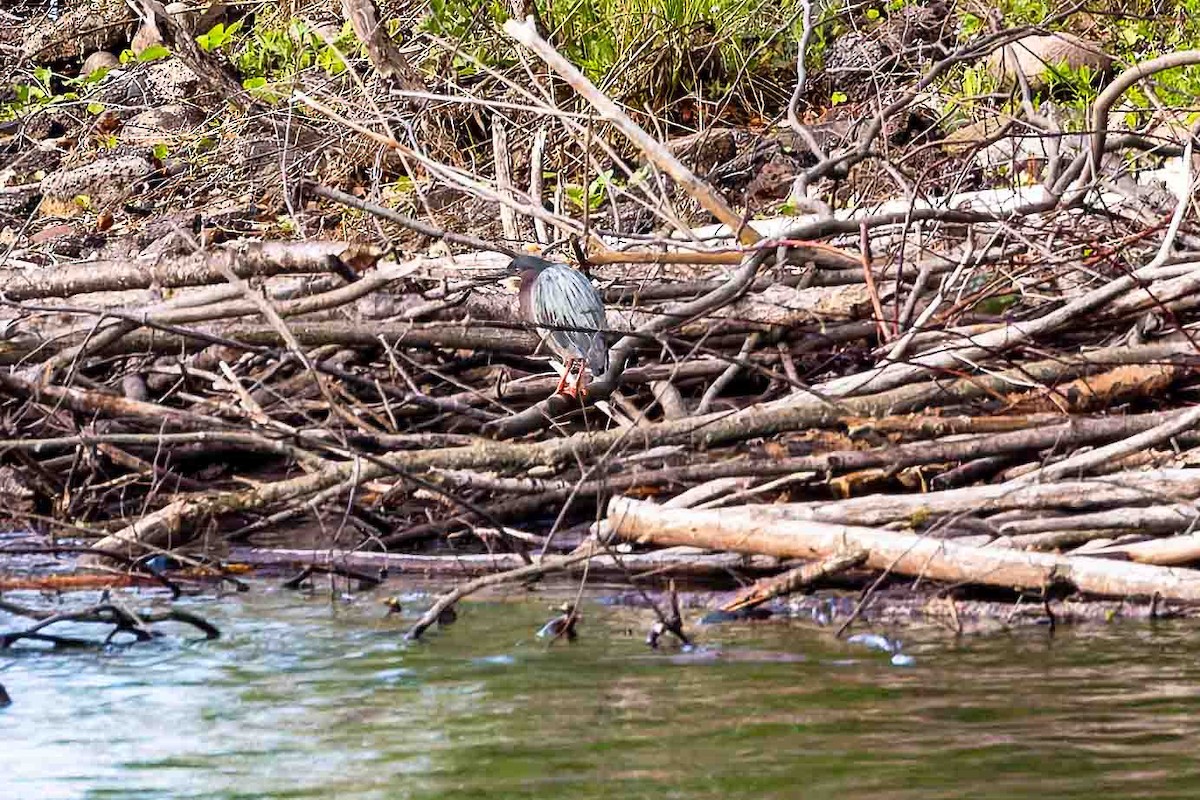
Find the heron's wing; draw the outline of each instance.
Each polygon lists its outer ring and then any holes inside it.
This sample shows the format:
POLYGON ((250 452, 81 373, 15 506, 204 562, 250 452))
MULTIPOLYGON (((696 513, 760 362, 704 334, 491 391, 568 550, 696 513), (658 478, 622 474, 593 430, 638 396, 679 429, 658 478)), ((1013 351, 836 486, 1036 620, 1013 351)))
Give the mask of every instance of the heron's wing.
POLYGON ((542 271, 533 289, 532 302, 535 322, 542 325, 576 330, 551 329, 545 333, 547 342, 554 351, 565 357, 586 359, 594 374, 598 374, 607 368, 607 347, 598 331, 608 327, 602 298, 586 277, 581 273, 567 266, 557 264, 542 271))

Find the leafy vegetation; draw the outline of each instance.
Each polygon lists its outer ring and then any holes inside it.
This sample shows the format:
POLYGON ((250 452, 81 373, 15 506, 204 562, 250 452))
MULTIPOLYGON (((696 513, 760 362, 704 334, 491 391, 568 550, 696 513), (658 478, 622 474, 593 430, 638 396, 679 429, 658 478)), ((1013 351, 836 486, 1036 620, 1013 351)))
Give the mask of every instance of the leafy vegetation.
POLYGON ((210 47, 226 47, 231 49, 235 65, 246 80, 256 86, 264 86, 269 83, 287 81, 306 69, 317 67, 332 75, 339 75, 348 68, 343 57, 359 55, 360 47, 348 22, 344 24, 333 42, 327 44, 303 22, 297 19, 279 21, 270 19, 254 26, 244 37, 224 29, 213 39, 216 28, 209 32, 210 47))
MULTIPOLYGON (((782 108, 794 67, 795 47, 803 29, 801 0, 578 0, 559 3, 537 0, 537 12, 556 46, 606 93, 632 108, 662 114, 693 109, 733 99, 753 115, 771 118, 782 108)), ((347 70, 346 58, 360 58, 362 50, 347 22, 329 42, 281 8, 213 27, 196 38, 202 50, 224 53, 236 66, 248 91, 271 103, 286 97, 296 76, 316 68, 333 77, 347 70)), ((1086 11, 1050 25, 1095 39, 1124 66, 1167 51, 1200 46, 1200 0, 1131 0, 1121 3, 1103 0, 1086 11)), ((498 30, 511 11, 505 0, 431 0, 420 29, 457 45, 457 55, 444 57, 433 47, 429 55, 467 80, 480 71, 478 65, 507 70, 516 64, 512 43, 498 30)), ((838 2, 824 4, 808 52, 809 69, 819 68, 826 45, 851 27, 868 31, 914 0, 877 0, 849 8, 838 2)), ((955 12, 961 41, 982 34, 988 13, 998 13, 1006 25, 1047 24, 1062 7, 1056 0, 959 0, 955 12)), ((952 70, 942 85, 943 104, 951 115, 967 120, 988 109, 1008 106, 995 80, 982 64, 963 64, 952 70)), ((99 80, 102 74, 68 81, 41 68, 13 84, 0 106, 0 118, 12 118, 42 106, 77 100, 81 81, 99 80)), ((1100 83, 1090 71, 1058 69, 1036 96, 1081 110, 1094 100, 1100 83)), ((1200 94, 1200 67, 1164 71, 1153 79, 1156 96, 1164 105, 1191 108, 1200 94)), ((128 49, 119 56, 122 64, 137 64, 171 56, 167 48, 156 44, 136 55, 128 49)), ((1131 107, 1147 109, 1154 104, 1139 85, 1125 95, 1131 107)), ((823 87, 824 105, 835 106, 849 101, 844 90, 823 87)), ((1138 114, 1131 112, 1127 122, 1136 125, 1138 114)))
POLYGON ((101 68, 90 75, 66 79, 53 73, 49 67, 41 66, 30 71, 24 80, 14 80, 9 87, 9 98, 0 103, 0 120, 12 119, 29 113, 35 110, 52 105, 77 101, 79 97, 79 89, 100 81, 109 70, 101 68))
MULTIPOLYGON (((1047 28, 1071 31, 1097 42, 1115 59, 1119 68, 1172 51, 1200 47, 1200 1, 1131 0, 1119 3, 1107 0, 1089 6, 1087 11, 1051 25, 1046 22, 1062 10, 1061 4, 1045 0, 1001 0, 986 5, 995 8, 1007 26, 1047 24, 1047 28)), ((1101 83, 1092 70, 1074 70, 1059 66, 1048 74, 1046 85, 1034 99, 1038 102, 1051 98, 1068 107, 1081 111, 1095 101, 1101 83)), ((1183 115, 1189 122, 1200 115, 1195 99, 1200 96, 1200 67, 1187 67, 1160 72, 1153 78, 1154 92, 1165 106, 1190 110, 1183 115)), ((961 108, 970 105, 970 99, 995 91, 994 81, 990 87, 978 67, 959 67, 950 83, 962 82, 962 93, 951 103, 961 108)), ((983 32, 987 9, 976 2, 966 2, 960 9, 960 38, 964 41, 983 32)), ((1131 107, 1150 109, 1153 104, 1142 87, 1136 85, 1124 94, 1131 107)), ((1126 121, 1131 126, 1137 124, 1138 115, 1131 113, 1126 121)))
MULTIPOLYGON (((680 98, 715 99, 742 88, 739 84, 793 69, 794 50, 802 29, 802 4, 797 0, 707 0, 576 0, 566 3, 538 2, 538 12, 556 46, 596 84, 613 97, 638 107, 648 103, 657 110, 680 98)), ((475 62, 501 68, 515 64, 512 45, 497 31, 510 12, 501 0, 433 0, 422 27, 425 31, 458 44, 464 54, 453 60, 453 67, 464 77, 476 72, 475 62)))

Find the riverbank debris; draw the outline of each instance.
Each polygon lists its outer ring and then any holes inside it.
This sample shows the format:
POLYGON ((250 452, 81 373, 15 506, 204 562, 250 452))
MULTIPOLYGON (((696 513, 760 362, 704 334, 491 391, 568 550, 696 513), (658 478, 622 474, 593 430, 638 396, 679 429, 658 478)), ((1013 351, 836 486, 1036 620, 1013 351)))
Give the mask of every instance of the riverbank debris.
MULTIPOLYGON (((59 22, 37 4, 19 3, 0 47, 17 64, 15 84, 0 94, 0 509, 0 590, 170 589, 229 580, 246 565, 296 568, 288 588, 351 581, 336 592, 365 592, 421 575, 449 583, 406 636, 452 622, 456 602, 478 590, 563 576, 621 582, 643 593, 676 582, 742 588, 718 613, 740 615, 831 586, 859 597, 851 622, 887 588, 933 589, 939 601, 991 599, 1050 607, 1067 598, 1169 604, 1178 614, 1200 602, 1200 407, 1195 404, 1200 318, 1200 130, 1179 91, 1200 66, 1200 40, 1154 56, 1129 47, 1118 20, 1092 16, 1084 38, 1074 8, 1030 26, 980 20, 918 0, 868 17, 851 4, 757 9, 740 23, 765 33, 746 70, 704 57, 706 81, 589 63, 544 19, 474 19, 468 49, 437 33, 439 12, 360 0, 327 10, 347 25, 319 25, 321 1, 253 6, 202 2, 185 11, 147 0, 93 25, 78 2, 59 22), (584 397, 555 393, 564 375, 502 281, 511 258, 532 252, 579 270, 605 303, 607 360, 584 397), (1041 40, 1070 41, 1104 56, 1068 79, 1046 69, 1022 77, 1020 53, 1041 40), (285 59, 262 42, 289 42, 285 59), (418 31, 401 47, 394 29, 418 31)), ((35 614, 78 614, 139 638, 148 621, 111 603, 35 614)), ((645 641, 687 640, 677 602, 666 598, 645 641)), ((42 636, 39 623, 11 640, 42 636)))

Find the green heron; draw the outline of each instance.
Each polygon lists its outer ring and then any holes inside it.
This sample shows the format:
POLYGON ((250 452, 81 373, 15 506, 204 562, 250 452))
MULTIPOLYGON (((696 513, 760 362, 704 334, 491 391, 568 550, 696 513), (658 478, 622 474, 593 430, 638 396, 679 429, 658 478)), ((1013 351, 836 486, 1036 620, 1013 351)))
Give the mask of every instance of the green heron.
POLYGON ((586 276, 571 267, 530 255, 519 255, 510 262, 509 270, 520 277, 519 306, 521 317, 537 326, 538 333, 553 351, 563 359, 565 370, 554 393, 573 397, 587 392, 584 386, 586 368, 590 368, 593 376, 603 374, 608 368, 608 349, 601 332, 607 327, 603 300, 586 276), (575 364, 579 364, 579 373, 573 388, 568 388, 568 381, 575 364))

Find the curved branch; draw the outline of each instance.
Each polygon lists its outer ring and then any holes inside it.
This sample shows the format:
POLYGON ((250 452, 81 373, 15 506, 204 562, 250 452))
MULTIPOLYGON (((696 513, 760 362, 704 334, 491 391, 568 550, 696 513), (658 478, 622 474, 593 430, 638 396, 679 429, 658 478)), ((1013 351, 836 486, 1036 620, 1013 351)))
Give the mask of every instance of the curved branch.
POLYGON ((1141 79, 1161 71, 1172 68, 1193 65, 1200 65, 1200 50, 1188 50, 1168 54, 1137 64, 1121 73, 1100 93, 1094 104, 1091 117, 1092 134, 1091 139, 1091 165, 1093 175, 1098 175, 1101 161, 1105 148, 1105 141, 1107 134, 1107 118, 1112 105, 1118 100, 1123 93, 1141 79))
POLYGON ((803 140, 810 151, 819 161, 824 161, 828 157, 808 127, 801 122, 797 113, 799 102, 803 95, 807 80, 806 66, 804 62, 813 30, 812 7, 810 0, 801 0, 803 13, 802 25, 804 30, 798 45, 796 60, 797 82, 789 101, 787 109, 787 117, 789 125, 796 134, 803 140))

